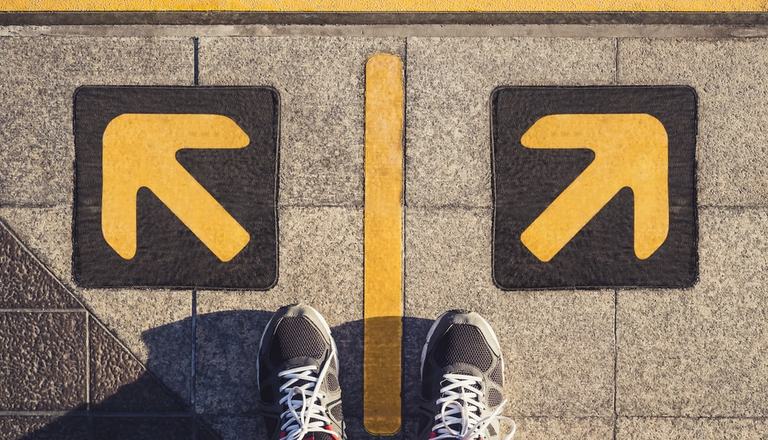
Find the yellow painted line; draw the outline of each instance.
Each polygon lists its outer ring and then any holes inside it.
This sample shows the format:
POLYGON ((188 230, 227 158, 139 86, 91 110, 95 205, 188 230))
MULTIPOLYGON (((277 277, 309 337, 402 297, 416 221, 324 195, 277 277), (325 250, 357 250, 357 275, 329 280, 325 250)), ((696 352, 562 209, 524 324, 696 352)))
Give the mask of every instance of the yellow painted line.
POLYGON ((378 54, 371 57, 366 64, 365 107, 365 196, 364 219, 364 426, 371 434, 386 435, 398 432, 401 424, 401 354, 403 299, 402 229, 403 219, 403 147, 404 113, 404 82, 402 61, 397 55, 378 54))
POLYGON ((768 12, 768 3, 764 0, 467 0, 463 1, 449 0, 380 0, 374 1, 352 0, 332 0, 326 1, 308 0, 159 0, 5 0, 0 6, 0 11, 197 11, 305 12, 620 12, 624 11, 639 12, 768 12))

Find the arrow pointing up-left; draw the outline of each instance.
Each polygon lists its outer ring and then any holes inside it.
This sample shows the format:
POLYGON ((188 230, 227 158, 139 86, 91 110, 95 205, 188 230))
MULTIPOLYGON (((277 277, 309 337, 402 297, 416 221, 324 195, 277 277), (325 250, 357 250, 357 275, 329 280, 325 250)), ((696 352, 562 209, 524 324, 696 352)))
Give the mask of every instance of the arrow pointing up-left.
POLYGON ((107 126, 103 135, 103 153, 102 232, 106 241, 122 258, 129 260, 135 256, 137 247, 137 229, 136 202, 138 190, 143 187, 148 188, 223 262, 231 260, 247 245, 251 236, 192 175, 177 162, 175 155, 181 149, 238 149, 246 147, 250 141, 248 135, 231 119, 223 115, 203 114, 133 114, 127 113, 114 118, 107 126))

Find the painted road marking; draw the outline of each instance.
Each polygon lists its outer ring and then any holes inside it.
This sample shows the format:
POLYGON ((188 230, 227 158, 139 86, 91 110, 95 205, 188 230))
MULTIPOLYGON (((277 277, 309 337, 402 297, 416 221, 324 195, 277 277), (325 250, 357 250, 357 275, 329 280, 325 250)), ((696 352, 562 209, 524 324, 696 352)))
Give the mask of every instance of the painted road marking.
POLYGON ((337 0, 324 2, 313 0, 264 0, 260 1, 246 0, 124 0, 120 1, 100 0, 6 0, 0 7, 1 11, 243 11, 266 12, 625 12, 768 12, 768 4, 763 0, 617 0, 613 1, 597 0, 470 0, 463 1, 441 0, 380 0, 375 2, 356 0, 337 0))
POLYGON ((88 87, 77 90, 75 102, 76 191, 74 273, 79 284, 88 287, 142 286, 267 289, 275 283, 277 274, 276 193, 277 141, 277 95, 272 89, 247 87, 198 88, 192 87, 88 87))
POLYGON ((182 149, 244 149, 250 142, 246 133, 230 118, 220 115, 192 114, 129 114, 125 113, 111 120, 103 133, 103 160, 102 229, 105 240, 125 260, 134 258, 136 251, 136 199, 139 188, 149 188, 223 263, 231 260, 247 245, 251 236, 175 158, 177 152, 182 149))
POLYGON ((669 220, 668 179, 668 142, 666 130, 659 120, 649 114, 571 114, 545 116, 537 121, 522 135, 521 142, 524 147, 534 149, 577 149, 588 148, 594 152, 595 160, 522 232, 521 241, 540 261, 549 262, 622 188, 631 188, 634 198, 634 251, 638 258, 647 260, 667 239, 669 220))
POLYGON ((389 54, 376 54, 367 61, 365 75, 365 175, 364 240, 364 427, 371 433, 377 435, 393 434, 399 431, 401 423, 401 354, 403 303, 402 255, 403 191, 404 78, 402 61, 398 56, 389 54))
POLYGON ((507 289, 536 288, 577 288, 631 286, 680 287, 692 285, 697 277, 695 175, 696 102, 694 90, 684 87, 510 87, 497 90, 493 96, 494 232, 493 255, 493 275, 497 286, 507 289))

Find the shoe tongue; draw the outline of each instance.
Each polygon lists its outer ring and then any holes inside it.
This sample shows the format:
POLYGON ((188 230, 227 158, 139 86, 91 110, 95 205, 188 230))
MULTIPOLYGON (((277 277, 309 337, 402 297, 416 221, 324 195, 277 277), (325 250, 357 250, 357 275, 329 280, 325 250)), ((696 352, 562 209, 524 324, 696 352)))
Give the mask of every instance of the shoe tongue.
POLYGON ((468 364, 462 363, 457 363, 443 367, 442 372, 443 375, 448 374, 458 374, 478 377, 482 377, 482 372, 474 366, 468 364))

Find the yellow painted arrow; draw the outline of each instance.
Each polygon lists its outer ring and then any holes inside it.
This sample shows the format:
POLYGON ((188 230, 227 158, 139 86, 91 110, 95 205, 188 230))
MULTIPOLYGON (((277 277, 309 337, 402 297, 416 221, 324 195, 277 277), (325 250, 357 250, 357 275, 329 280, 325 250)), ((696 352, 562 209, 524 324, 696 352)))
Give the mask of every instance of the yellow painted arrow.
POLYGON ((622 188, 631 188, 634 198, 634 252, 639 259, 648 259, 664 242, 668 234, 669 223, 668 176, 668 140, 665 128, 659 120, 649 114, 557 114, 543 117, 534 123, 521 138, 522 146, 533 149, 590 149, 596 154, 593 162, 565 189, 521 235, 521 241, 540 261, 549 262, 622 188))
POLYGON ((137 247, 136 204, 137 192, 142 186, 149 189, 222 261, 226 262, 235 257, 249 242, 250 235, 215 199, 207 190, 176 161, 175 155, 181 149, 237 149, 246 147, 250 142, 247 134, 231 119, 225 116, 208 114, 123 114, 110 121, 103 134, 102 232, 106 241, 122 258, 129 260, 135 256, 137 247))

